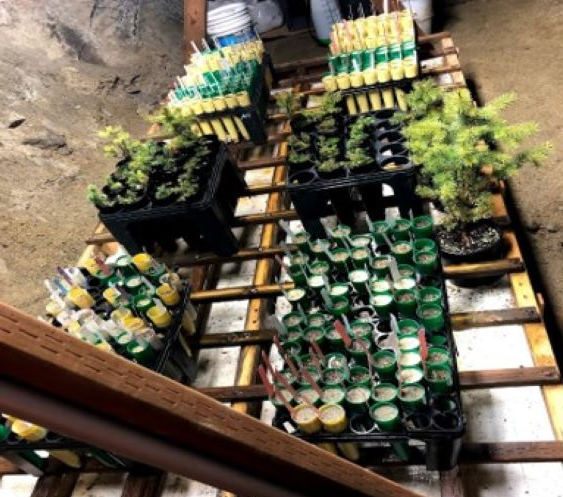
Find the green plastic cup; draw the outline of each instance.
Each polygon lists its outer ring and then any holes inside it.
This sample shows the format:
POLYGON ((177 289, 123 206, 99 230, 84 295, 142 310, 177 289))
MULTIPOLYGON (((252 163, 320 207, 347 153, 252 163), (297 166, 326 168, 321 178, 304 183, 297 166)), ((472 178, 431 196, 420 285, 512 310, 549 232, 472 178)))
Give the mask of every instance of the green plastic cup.
POLYGON ((432 304, 441 305, 442 301, 442 292, 439 288, 433 287, 424 287, 419 290, 418 295, 418 300, 420 304, 432 304))
POLYGON ((418 384, 424 381, 424 371, 420 368, 415 367, 411 368, 404 368, 397 371, 396 376, 398 382, 402 385, 418 384))
POLYGON ((399 399, 402 406, 406 410, 411 411, 418 410, 422 408, 426 405, 426 394, 425 389, 422 385, 413 383, 414 384, 404 385, 402 386, 399 393, 399 399))
POLYGON ((298 309, 300 305, 302 309, 307 309, 310 305, 310 300, 305 289, 300 287, 296 287, 291 289, 286 292, 286 297, 293 309, 298 309))
POLYGON ((300 286, 306 285, 307 279, 307 275, 303 270, 301 266, 289 266, 289 275, 291 279, 295 285, 300 286))
POLYGON ((298 356, 301 354, 302 350, 302 346, 301 341, 289 340, 283 342, 283 346, 287 353, 298 356))
POLYGON ((411 351, 407 352, 402 350, 399 359, 399 369, 416 368, 420 368, 422 364, 422 358, 420 353, 416 351, 411 351))
POLYGON ((413 243, 413 248, 415 252, 428 251, 438 253, 437 243, 433 240, 428 238, 417 238, 413 243))
POLYGON ((375 403, 388 402, 393 403, 397 402, 398 394, 398 388, 394 384, 390 383, 383 382, 376 385, 372 388, 371 398, 375 403))
POLYGON ((421 251, 415 253, 414 257, 414 261, 418 272, 422 275, 429 275, 435 273, 438 267, 438 257, 436 253, 428 251, 421 251))
POLYGON ((337 332, 332 323, 328 323, 325 328, 325 336, 330 345, 330 349, 337 351, 344 350, 344 343, 341 335, 337 332))
POLYGON ((426 359, 427 366, 439 365, 446 366, 450 366, 450 357, 449 353, 446 349, 439 347, 428 347, 428 355, 426 359))
POLYGON ((428 365, 426 379, 430 390, 436 393, 446 393, 452 390, 453 384, 452 370, 449 366, 440 364, 428 365))
POLYGON ((371 387, 371 379, 369 374, 369 370, 367 367, 356 365, 350 368, 349 378, 348 382, 352 385, 358 385, 367 387, 371 387))
POLYGON ((376 371, 381 378, 389 379, 393 379, 396 371, 397 371, 397 360, 395 354, 392 350, 384 349, 373 354, 373 366, 376 371))
POLYGON ((369 248, 365 247, 360 247, 352 249, 351 254, 352 262, 355 268, 361 269, 366 268, 369 264, 370 256, 370 252, 369 248))
POLYGON ((448 341, 446 335, 442 333, 432 333, 432 335, 429 339, 430 344, 434 346, 447 346, 448 341))
POLYGON ((366 356, 365 349, 367 349, 368 353, 371 351, 372 345, 372 341, 365 338, 357 338, 352 340, 351 346, 346 349, 349 355, 355 360, 356 364, 363 365, 367 365, 368 361, 366 356), (365 347, 360 346, 359 342, 363 343, 365 347))
POLYGON ((337 248, 331 252, 332 264, 338 271, 343 272, 348 271, 348 264, 350 260, 350 251, 346 248, 337 248))
POLYGON ((390 402, 378 402, 369 408, 369 412, 370 416, 375 422, 381 431, 389 432, 397 429, 400 425, 399 408, 394 404, 390 402))
POLYGON ((346 392, 345 388, 344 388, 339 385, 328 385, 330 386, 325 386, 322 390, 321 400, 323 404, 335 404, 342 405, 344 401, 346 392))
POLYGON ((326 315, 322 313, 318 312, 315 312, 311 313, 306 316, 308 325, 310 326, 319 327, 324 327, 326 323, 327 319, 326 315))
POLYGON ((392 289, 392 285, 388 280, 384 279, 380 279, 372 278, 370 282, 370 287, 372 295, 383 295, 391 293, 392 289))
POLYGON ((362 247, 370 249, 372 240, 372 236, 371 235, 366 233, 367 234, 361 234, 355 235, 351 237, 352 244, 352 248, 360 248, 362 247))
POLYGON ((421 326, 416 320, 410 319, 403 319, 398 322, 398 338, 410 336, 418 336, 418 332, 421 328, 421 326))
POLYGON ((132 304, 133 308, 137 310, 139 313, 144 315, 148 310, 156 305, 153 298, 144 294, 143 292, 139 294, 132 297, 132 304))
POLYGON ((398 270, 402 277, 407 278, 414 278, 416 275, 416 271, 414 267, 412 265, 408 264, 399 264, 398 266, 398 270))
POLYGON ((322 374, 322 381, 325 386, 342 385, 348 381, 349 375, 348 370, 343 368, 331 367, 324 370, 322 374))
POLYGON ((333 299, 333 307, 331 311, 333 316, 336 318, 338 318, 350 312, 350 301, 345 297, 338 297, 333 299))
POLYGON ((311 252, 316 258, 330 262, 328 258, 327 252, 329 251, 330 247, 330 241, 325 239, 318 239, 310 243, 311 248, 311 252))
POLYGON ((410 220, 400 218, 395 220, 395 223, 393 227, 392 232, 395 241, 410 241, 410 231, 412 226, 410 220))
POLYGON ((416 239, 423 238, 431 238, 433 231, 433 219, 429 216, 417 216, 412 221, 412 231, 416 239))
POLYGON ((357 269, 350 272, 348 275, 349 280, 356 292, 363 294, 367 293, 367 286, 369 283, 369 271, 362 269, 357 269))
POLYGON ((443 330, 445 322, 443 311, 440 305, 432 304, 423 304, 418 308, 417 314, 422 323, 426 330, 431 332, 443 330))
MULTIPOLYGON (((317 367, 307 367, 306 369, 312 379, 318 384, 321 382, 321 373, 315 368, 317 367)), ((310 384, 308 380, 303 376, 301 376, 298 380, 298 384, 301 388, 310 386, 310 384)))
POLYGON ((389 261, 388 257, 384 256, 379 256, 373 258, 371 262, 371 267, 373 271, 377 276, 379 278, 384 278, 390 273, 389 266, 389 261))
POLYGON ((153 363, 155 359, 155 354, 153 350, 148 343, 144 342, 137 342, 136 340, 132 340, 126 347, 128 354, 135 359, 136 362, 143 365, 149 365, 153 363))
POLYGON ((399 264, 412 264, 413 260, 413 248, 411 243, 404 240, 400 240, 392 244, 392 251, 393 255, 399 264))
POLYGON ((420 341, 418 337, 410 336, 405 337, 398 338, 398 343, 399 349, 402 354, 411 352, 420 353, 420 341))
POLYGON ((301 344, 299 345, 304 345, 305 343, 303 335, 303 331, 296 329, 294 330, 288 331, 287 336, 287 342, 295 342, 301 344))
POLYGON ((296 403, 289 391, 282 387, 277 389, 276 390, 276 395, 270 399, 276 410, 277 411, 282 412, 287 414, 288 412, 284 402, 279 398, 283 396, 287 401, 289 405, 294 406, 296 403))
POLYGON ((350 286, 346 283, 336 283, 330 286, 329 296, 333 300, 339 297, 344 297, 349 298, 350 290, 350 286))
POLYGON ((301 331, 305 324, 305 319, 303 315, 299 312, 294 311, 287 314, 282 317, 282 323, 285 328, 288 332, 291 331, 301 331))
POLYGON ((372 234, 375 242, 379 245, 387 245, 387 241, 385 239, 383 235, 386 235, 389 239, 392 233, 392 229, 390 225, 385 221, 377 221, 372 224, 373 229, 372 234))
POLYGON ((381 318, 385 318, 389 317, 394 310, 394 304, 393 295, 389 293, 390 294, 385 294, 375 295, 370 299, 370 303, 373 307, 377 314, 381 318))
POLYGON ((356 320, 350 324, 349 332, 351 337, 356 338, 364 338, 368 340, 372 340, 372 324, 364 321, 356 320))
POLYGON ((297 392, 298 396, 297 397, 297 402, 301 404, 302 403, 315 405, 314 406, 319 408, 322 404, 321 397, 313 387, 309 386, 298 388, 297 392))
POLYGON ((326 339, 325 336, 323 327, 318 327, 309 326, 303 333, 304 340, 311 344, 314 342, 322 349, 323 349, 326 343, 326 339))
POLYGON ((345 355, 339 352, 331 352, 333 353, 326 354, 324 360, 324 366, 327 368, 340 368, 346 370, 348 369, 348 361, 345 355))
POLYGON ((309 233, 303 231, 296 233, 293 237, 293 244, 294 242, 302 253, 306 254, 311 254, 310 239, 311 238, 309 233))
POLYGON ((331 237, 336 243, 339 247, 344 248, 348 248, 347 238, 349 237, 352 231, 351 227, 343 224, 338 224, 335 228, 331 230, 331 237))
POLYGON ((312 275, 327 275, 330 271, 330 266, 329 262, 326 261, 316 260, 309 266, 312 275))
POLYGON ((416 316, 417 302, 415 290, 399 290, 395 291, 394 296, 394 300, 395 306, 399 313, 403 316, 407 316, 412 317, 416 316))
POLYGON ((326 285, 325 282, 326 281, 323 275, 315 274, 308 277, 307 281, 307 285, 313 292, 314 293, 318 293, 323 289, 324 289, 326 285))
POLYGON ((368 405, 370 398, 371 393, 369 388, 364 386, 358 385, 351 385, 346 390, 346 394, 345 398, 346 402, 347 410, 352 413, 367 413, 368 409, 368 405))

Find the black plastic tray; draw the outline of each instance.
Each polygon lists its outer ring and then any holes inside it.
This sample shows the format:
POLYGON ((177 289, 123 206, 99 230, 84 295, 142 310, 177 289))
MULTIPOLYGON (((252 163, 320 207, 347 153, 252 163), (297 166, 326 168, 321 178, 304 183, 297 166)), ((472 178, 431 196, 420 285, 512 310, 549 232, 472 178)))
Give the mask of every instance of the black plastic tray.
POLYGON ((230 225, 234 217, 234 212, 238 198, 246 191, 246 184, 241 173, 231 160, 225 145, 219 143, 213 166, 207 182, 199 187, 205 190, 203 196, 198 200, 194 200, 183 203, 176 203, 166 206, 155 206, 151 204, 141 209, 130 211, 125 210, 114 213, 99 213, 100 220, 129 253, 138 253, 149 247, 155 242, 166 243, 170 238, 174 239, 184 237, 191 247, 198 250, 211 250, 220 255, 230 255, 238 251, 238 242, 231 230, 230 225))
MULTIPOLYGON (((443 300, 442 305, 444 310, 445 324, 444 332, 447 338, 447 345, 452 361, 452 372, 453 384, 452 391, 447 394, 433 394, 427 389, 427 399, 448 399, 453 401, 455 405, 454 412, 448 412, 446 416, 455 416, 456 426, 451 428, 442 427, 438 428, 435 424, 435 418, 438 411, 428 406, 416 414, 419 421, 425 414, 435 428, 427 427, 404 429, 394 432, 381 432, 376 429, 372 432, 363 434, 354 433, 349 427, 348 431, 336 434, 325 432, 311 435, 301 432, 291 420, 288 414, 281 415, 277 412, 273 422, 274 426, 285 430, 284 423, 289 422, 295 429, 293 435, 313 443, 320 443, 333 442, 337 443, 352 442, 360 444, 361 452, 366 452, 374 448, 380 448, 382 443, 386 445, 396 442, 420 441, 425 445, 425 458, 427 470, 448 470, 454 467, 457 463, 463 436, 465 432, 466 419, 463 410, 460 391, 459 376, 457 364, 457 350, 452 331, 447 291, 441 264, 437 276, 440 280, 443 300)), ((350 423, 358 419, 352 415, 350 423)))

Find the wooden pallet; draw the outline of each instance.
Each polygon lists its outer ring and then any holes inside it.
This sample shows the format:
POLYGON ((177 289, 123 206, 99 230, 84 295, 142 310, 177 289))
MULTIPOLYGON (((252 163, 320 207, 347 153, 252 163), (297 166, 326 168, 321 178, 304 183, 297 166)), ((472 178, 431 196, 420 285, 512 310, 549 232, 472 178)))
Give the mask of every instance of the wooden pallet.
MULTIPOLYGON (((249 300, 244 329, 236 332, 207 335, 203 332, 191 340, 190 345, 196 349, 224 347, 241 347, 235 384, 229 387, 199 389, 203 393, 223 402, 232 402, 233 410, 255 415, 266 396, 263 386, 255 383, 261 349, 270 347, 274 331, 263 327, 263 318, 272 299, 281 294, 280 287, 271 283, 279 270, 273 256, 284 253, 278 243, 281 235, 275 222, 280 219, 297 219, 296 213, 289 208, 284 192, 286 144, 289 129, 280 114, 271 114, 269 120, 274 129, 269 138, 270 146, 251 150, 246 147, 236 147, 238 165, 243 171, 273 167, 272 183, 249 186, 248 195, 268 195, 265 212, 242 216, 237 219, 238 226, 259 225, 263 227, 259 246, 245 247, 231 257, 218 257, 212 254, 189 254, 165 258, 166 262, 190 269, 194 291, 192 297, 198 308, 199 330, 205 330, 212 303, 231 300, 249 300), (223 263, 257 260, 252 285, 217 289, 219 270, 223 263)), ((495 196, 495 216, 504 225, 504 235, 511 248, 505 259, 485 263, 445 266, 445 273, 448 278, 508 275, 517 306, 506 310, 456 313, 452 316, 454 329, 462 330, 512 324, 523 325, 534 361, 534 367, 462 372, 460 378, 463 390, 537 385, 541 387, 557 442, 509 442, 465 444, 459 461, 464 464, 542 462, 563 461, 563 388, 560 384, 560 376, 543 319, 542 298, 534 290, 506 207, 505 185, 501 185, 500 191, 495 196)), ((429 56, 424 65, 426 74, 437 77, 444 87, 463 87, 465 83, 453 41, 445 32, 421 38, 427 46, 429 56)), ((323 70, 324 58, 287 64, 276 67, 285 74, 280 83, 306 96, 322 92, 322 87, 309 85, 318 79, 323 70)), ((32 496, 70 497, 77 481, 77 473, 53 463, 47 475, 39 478, 32 496)), ((165 474, 156 472, 152 474, 131 474, 127 477, 122 495, 128 497, 158 497, 165 474)), ((115 241, 102 225, 98 225, 87 241, 87 247, 80 261, 97 252, 111 254, 116 248, 115 241)), ((441 474, 442 496, 463 496, 458 469, 441 474)), ((0 459, 0 474, 16 474, 23 470, 8 461, 0 459)), ((82 471, 101 472, 108 470, 90 462, 82 471)))

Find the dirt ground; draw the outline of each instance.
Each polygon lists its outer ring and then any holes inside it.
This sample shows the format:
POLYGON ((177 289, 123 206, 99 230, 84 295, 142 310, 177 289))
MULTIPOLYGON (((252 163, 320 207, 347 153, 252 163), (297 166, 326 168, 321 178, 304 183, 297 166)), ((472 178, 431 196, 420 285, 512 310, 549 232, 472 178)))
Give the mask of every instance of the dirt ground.
POLYGON ((100 182, 112 167, 112 161, 103 157, 95 131, 108 124, 120 124, 139 135, 147 128, 141 118, 160 101, 172 79, 182 68, 182 23, 171 16, 182 0, 50 0, 46 2, 0 0, 0 210, 0 299, 32 313, 40 313, 45 301, 43 279, 53 274, 57 265, 74 264, 96 222, 95 209, 86 201, 85 191, 87 183, 100 182))
MULTIPOLYGON (((96 220, 95 211, 84 198, 87 183, 103 180, 113 163, 103 157, 94 131, 107 124, 120 123, 139 135, 145 128, 141 117, 157 104, 172 79, 181 69, 182 38, 179 0, 50 0, 46 2, 0 0, 0 183, 0 299, 33 313, 40 312, 46 295, 40 281, 54 272, 57 264, 73 264, 96 220)), ((563 203, 560 199, 563 181, 557 167, 563 133, 561 84, 563 73, 555 54, 563 35, 563 2, 559 0, 471 0, 452 2, 446 11, 446 29, 453 33, 466 74, 475 81, 480 96, 486 100, 506 91, 515 91, 520 98, 507 115, 514 119, 535 120, 542 125, 538 140, 551 140, 555 148, 548 162, 539 172, 527 167, 512 183, 551 300, 563 324, 563 294, 560 282, 563 260, 559 258, 563 243, 563 203)), ((270 46, 278 61, 292 59, 298 46, 299 58, 325 53, 305 34, 298 38, 273 42, 270 46)))

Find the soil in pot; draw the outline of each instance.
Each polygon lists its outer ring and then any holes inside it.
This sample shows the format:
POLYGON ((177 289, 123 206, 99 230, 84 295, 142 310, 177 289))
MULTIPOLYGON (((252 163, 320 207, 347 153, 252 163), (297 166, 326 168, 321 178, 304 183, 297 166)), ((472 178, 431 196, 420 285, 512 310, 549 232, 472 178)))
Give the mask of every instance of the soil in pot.
MULTIPOLYGON (((450 231, 440 228, 436 231, 436 235, 443 258, 448 262, 453 264, 474 263, 498 259, 502 257, 503 248, 502 235, 501 231, 497 224, 489 219, 467 225, 463 229, 457 228, 450 231)), ((473 287, 483 285, 489 285, 499 280, 503 275, 478 278, 450 280, 455 284, 464 287, 473 287)))

